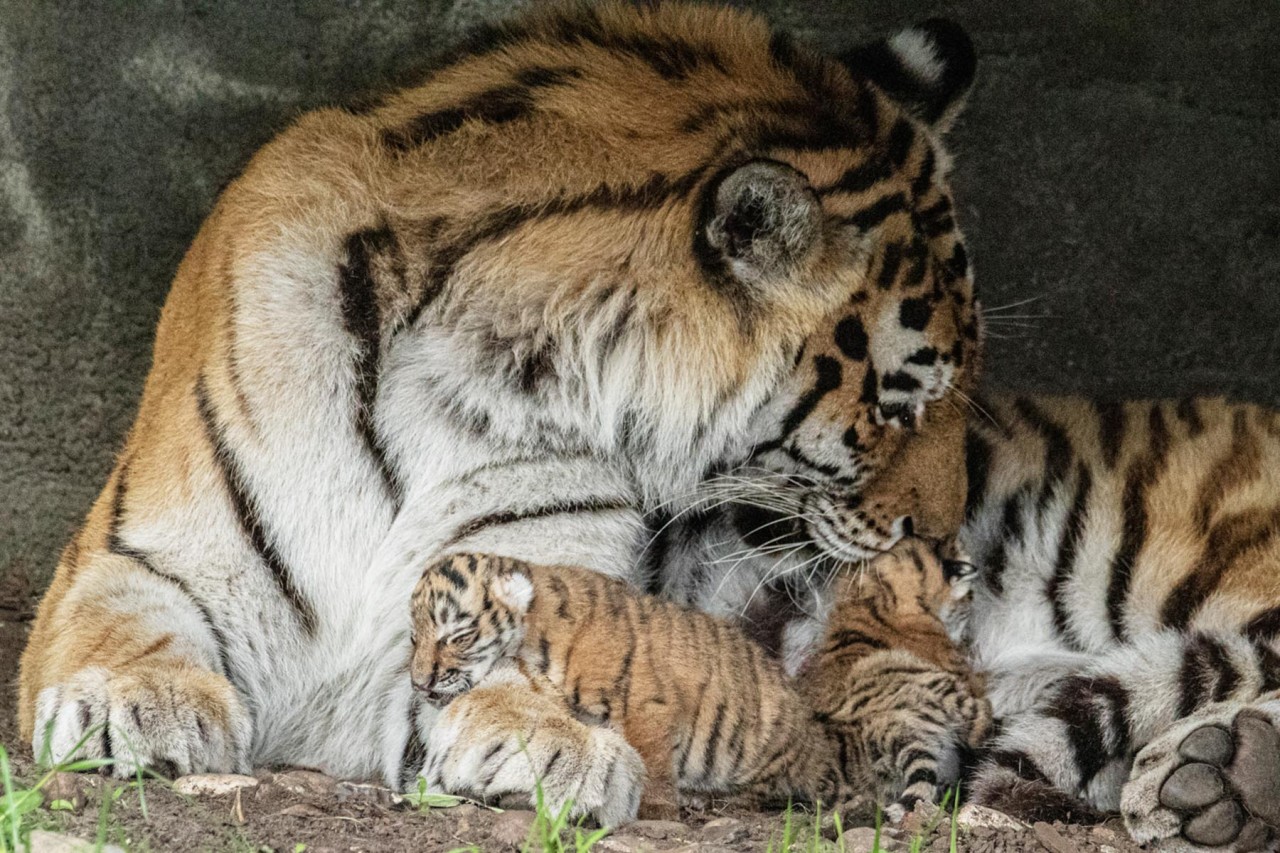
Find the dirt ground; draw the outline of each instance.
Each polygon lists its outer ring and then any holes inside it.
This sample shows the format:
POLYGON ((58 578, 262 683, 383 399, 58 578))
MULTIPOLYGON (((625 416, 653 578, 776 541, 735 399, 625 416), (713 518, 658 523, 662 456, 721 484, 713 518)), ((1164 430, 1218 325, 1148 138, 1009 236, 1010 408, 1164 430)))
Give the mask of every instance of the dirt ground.
MULTIPOLYGON (((466 803, 451 808, 417 809, 381 786, 335 780, 312 771, 279 768, 260 771, 235 793, 185 795, 164 782, 147 782, 143 789, 91 776, 67 776, 57 779, 47 801, 62 799, 74 810, 41 810, 34 815, 35 826, 94 841, 104 829, 106 841, 134 851, 279 851, 283 853, 331 851, 385 851, 518 850, 526 846, 535 815, 518 807, 500 813, 466 803)), ((711 803, 702 809, 687 809, 681 822, 643 821, 619 829, 593 848, 601 853, 640 853, 644 851, 778 851, 785 830, 782 814, 746 810, 729 803, 711 803)), ((956 849, 978 853, 1045 851, 1049 853, 1128 853, 1136 850, 1117 821, 1095 827, 1055 824, 1020 825, 997 813, 962 809, 956 849)), ((18 740, 15 711, 17 663, 32 612, 29 590, 0 589, 0 683, 9 687, 0 692, 0 741, 11 753, 19 778, 29 782, 35 777, 27 746, 18 740)), ((945 817, 929 832, 930 817, 911 814, 902 828, 886 829, 880 843, 884 851, 908 850, 913 838, 924 834, 923 851, 947 851, 950 826, 945 817)), ((875 838, 866 809, 846 810, 844 849, 850 853, 870 852, 875 838)), ((796 812, 792 820, 805 837, 794 849, 812 851, 813 815, 796 812)), ((823 849, 837 850, 828 840, 835 835, 829 817, 822 822, 823 849)))

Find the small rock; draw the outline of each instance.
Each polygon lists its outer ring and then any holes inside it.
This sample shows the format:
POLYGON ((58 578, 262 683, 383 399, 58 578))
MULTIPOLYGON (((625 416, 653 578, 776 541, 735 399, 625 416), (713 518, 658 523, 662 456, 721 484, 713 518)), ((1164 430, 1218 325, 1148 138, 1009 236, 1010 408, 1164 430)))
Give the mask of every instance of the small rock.
POLYGON ((353 800, 368 803, 389 809, 398 807, 405 803, 404 797, 386 787, 372 784, 349 782, 338 782, 336 788, 338 801, 344 801, 353 800))
POLYGON ((81 774, 62 772, 56 772, 43 789, 46 806, 57 801, 69 803, 73 810, 79 811, 85 804, 86 800, 85 790, 86 786, 85 776, 81 774))
POLYGON ((957 814, 957 822, 961 827, 974 828, 979 827, 1000 830, 1026 830, 1025 824, 1004 813, 976 804, 967 804, 961 808, 957 814))
POLYGON ((99 847, 92 842, 84 840, 65 834, 41 830, 37 830, 30 833, 28 853, 93 853, 93 851, 102 851, 102 853, 126 853, 123 849, 115 845, 106 845, 99 847))
POLYGON ((1032 827, 1033 833, 1042 846, 1052 853, 1079 853, 1079 848, 1067 839, 1050 824, 1043 822, 1037 822, 1032 827))
POLYGON ((1118 834, 1112 829, 1104 825, 1099 825, 1094 827, 1090 830, 1091 834, 1100 841, 1113 842, 1118 840, 1118 834))
POLYGON ((702 843, 697 843, 669 849, 666 853, 739 853, 732 848, 724 847, 719 845, 702 843))
POLYGON ((702 841, 713 844, 730 845, 742 839, 747 833, 747 828, 742 821, 729 817, 723 817, 708 822, 699 830, 699 836, 702 841))
POLYGON ((189 796, 220 796, 232 793, 237 790, 256 787, 260 784, 258 779, 252 776, 233 774, 194 774, 177 778, 173 783, 174 791, 189 796))
POLYGON ((659 840, 671 838, 679 839, 691 834, 690 828, 683 824, 675 821, 659 820, 637 820, 626 826, 628 832, 644 838, 659 840))
POLYGON ((882 832, 879 841, 879 847, 875 847, 875 840, 876 832, 874 827, 853 827, 844 829, 843 838, 843 848, 850 851, 879 850, 889 853, 902 849, 900 843, 882 832))
POLYGON ((1099 853, 1120 853, 1114 846, 1104 844, 1099 847, 1099 853))
POLYGON ((495 816, 490 828, 490 833, 494 841, 499 845, 517 848, 523 846, 530 834, 531 829, 536 819, 536 815, 533 811, 515 810, 509 810, 495 816))
POLYGON ((337 780, 323 773, 309 770, 293 770, 282 773, 276 774, 271 781, 292 793, 299 795, 329 797, 335 794, 337 786, 337 780))
POLYGON ((449 815, 454 821, 455 833, 459 836, 465 836, 472 831, 476 818, 482 811, 478 806, 468 803, 463 803, 449 810, 449 815))
POLYGON ((288 806, 276 813, 278 815, 305 818, 320 817, 326 816, 326 812, 322 809, 316 806, 304 803, 299 803, 288 806))
POLYGON ((593 848, 612 853, 652 853, 655 849, 653 842, 640 836, 625 834, 611 835, 601 841, 593 848))

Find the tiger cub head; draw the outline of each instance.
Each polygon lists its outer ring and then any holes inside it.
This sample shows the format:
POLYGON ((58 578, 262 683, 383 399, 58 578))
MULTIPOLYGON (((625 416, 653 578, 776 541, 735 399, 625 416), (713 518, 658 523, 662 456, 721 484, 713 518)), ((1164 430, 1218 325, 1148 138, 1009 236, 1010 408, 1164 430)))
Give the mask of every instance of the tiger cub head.
POLYGON ((475 687, 501 659, 513 657, 525 637, 525 616, 535 593, 528 575, 515 569, 515 562, 489 556, 457 555, 434 562, 423 573, 413 593, 411 608, 411 635, 413 647, 410 672, 413 685, 431 703, 441 705, 475 687))
POLYGON ((962 642, 965 636, 972 597, 972 583, 977 571, 953 542, 937 544, 915 537, 906 537, 892 548, 872 560, 863 571, 848 573, 838 590, 832 622, 837 631, 844 603, 869 606, 879 619, 891 626, 919 637, 922 627, 936 626, 942 628, 952 643, 962 642))

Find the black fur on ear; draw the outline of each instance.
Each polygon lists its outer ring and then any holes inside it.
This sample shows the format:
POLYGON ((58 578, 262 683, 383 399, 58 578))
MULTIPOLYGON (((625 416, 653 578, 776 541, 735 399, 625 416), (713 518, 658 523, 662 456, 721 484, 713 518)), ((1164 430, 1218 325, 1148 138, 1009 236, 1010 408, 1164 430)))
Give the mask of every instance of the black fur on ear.
POLYGON ((840 59, 854 76, 868 79, 917 118, 944 133, 962 109, 976 72, 976 53, 971 39, 961 26, 947 19, 934 18, 905 29, 886 39, 856 48, 841 55, 840 59))
POLYGON ((809 254, 820 238, 822 218, 821 206, 805 176, 789 165, 777 161, 760 159, 726 169, 709 182, 703 199, 699 227, 695 240, 695 250, 704 266, 719 280, 728 275, 740 282, 753 285, 783 278, 809 254))

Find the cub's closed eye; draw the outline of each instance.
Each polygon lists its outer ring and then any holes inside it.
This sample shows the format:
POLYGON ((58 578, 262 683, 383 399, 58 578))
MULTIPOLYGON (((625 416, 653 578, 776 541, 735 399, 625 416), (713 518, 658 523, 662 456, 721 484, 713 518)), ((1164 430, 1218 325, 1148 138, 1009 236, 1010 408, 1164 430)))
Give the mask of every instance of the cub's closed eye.
POLYGON ((448 645, 459 647, 465 647, 474 643, 478 633, 477 629, 471 628, 451 635, 448 641, 448 645))

